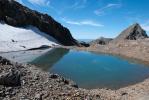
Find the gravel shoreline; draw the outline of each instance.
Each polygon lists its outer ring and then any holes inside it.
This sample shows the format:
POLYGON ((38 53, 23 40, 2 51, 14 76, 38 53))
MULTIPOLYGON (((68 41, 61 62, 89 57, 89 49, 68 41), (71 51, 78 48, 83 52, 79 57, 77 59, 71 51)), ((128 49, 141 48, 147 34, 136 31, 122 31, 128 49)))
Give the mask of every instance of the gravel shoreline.
POLYGON ((117 42, 112 42, 106 45, 102 45, 98 44, 92 46, 92 45, 89 47, 75 47, 75 46, 70 47, 66 46, 68 47, 63 46, 62 48, 73 49, 87 51, 101 53, 113 55, 120 56, 127 59, 134 59, 149 65, 149 39, 147 38, 148 39, 138 40, 125 40, 117 42))
POLYGON ((11 62, 8 60, 4 58, 0 57, 0 100, 86 100, 84 99, 88 100, 93 99, 100 100, 100 97, 90 94, 89 91, 87 91, 83 89, 79 89, 77 85, 72 81, 64 78, 56 74, 51 74, 43 71, 39 69, 35 66, 27 64, 20 64, 11 62), (13 84, 17 82, 21 84, 13 84), (8 79, 12 79, 13 80, 8 80, 8 79))

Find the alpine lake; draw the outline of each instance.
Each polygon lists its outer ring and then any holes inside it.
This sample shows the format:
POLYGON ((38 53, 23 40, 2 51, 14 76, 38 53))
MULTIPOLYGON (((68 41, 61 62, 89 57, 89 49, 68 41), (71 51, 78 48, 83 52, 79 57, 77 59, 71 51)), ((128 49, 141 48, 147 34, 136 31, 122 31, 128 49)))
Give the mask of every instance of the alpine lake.
POLYGON ((64 77, 72 80, 77 83, 80 88, 92 89, 99 88, 118 89, 126 86, 135 84, 144 80, 149 77, 149 66, 139 62, 135 60, 122 58, 122 57, 105 54, 97 53, 93 52, 81 51, 65 49, 60 48, 58 49, 54 49, 49 51, 33 60, 28 63, 33 64, 41 68, 42 70, 58 74, 64 77))

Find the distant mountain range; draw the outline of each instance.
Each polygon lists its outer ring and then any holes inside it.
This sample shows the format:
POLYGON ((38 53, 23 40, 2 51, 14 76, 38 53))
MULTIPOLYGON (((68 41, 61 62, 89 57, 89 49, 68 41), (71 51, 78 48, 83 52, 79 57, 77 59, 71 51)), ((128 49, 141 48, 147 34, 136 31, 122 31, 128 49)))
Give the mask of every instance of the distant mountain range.
POLYGON ((130 26, 120 33, 117 37, 112 39, 113 38, 106 38, 102 37, 98 39, 94 40, 90 42, 90 45, 97 45, 95 44, 105 45, 111 42, 112 41, 113 42, 117 42, 125 40, 135 40, 148 38, 148 36, 145 30, 144 31, 138 23, 136 23, 130 26))
POLYGON ((82 42, 83 41, 88 43, 94 40, 95 39, 76 39, 80 42, 82 42))

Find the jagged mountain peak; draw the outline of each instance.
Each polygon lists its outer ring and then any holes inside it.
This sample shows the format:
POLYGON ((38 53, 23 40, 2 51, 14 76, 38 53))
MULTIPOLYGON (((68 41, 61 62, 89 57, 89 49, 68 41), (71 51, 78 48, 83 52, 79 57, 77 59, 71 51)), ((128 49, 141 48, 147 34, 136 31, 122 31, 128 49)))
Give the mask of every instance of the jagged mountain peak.
POLYGON ((136 28, 142 30, 143 30, 139 23, 135 23, 128 27, 128 28, 132 28, 130 29, 136 28))
POLYGON ((140 26, 139 23, 138 24, 137 22, 132 25, 133 26, 140 26))
POLYGON ((147 35, 145 30, 143 29, 142 28, 138 23, 134 23, 134 24, 128 27, 128 28, 121 32, 119 36, 115 38, 117 39, 114 40, 125 40, 123 39, 128 40, 134 40, 148 38, 148 35, 147 35))

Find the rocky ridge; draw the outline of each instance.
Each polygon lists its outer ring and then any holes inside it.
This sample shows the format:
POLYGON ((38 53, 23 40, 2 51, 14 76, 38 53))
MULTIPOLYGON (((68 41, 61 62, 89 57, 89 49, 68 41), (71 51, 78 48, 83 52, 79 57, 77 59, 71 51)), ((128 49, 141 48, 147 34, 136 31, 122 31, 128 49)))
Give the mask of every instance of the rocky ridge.
POLYGON ((31 25, 37 27, 40 31, 44 32, 49 35, 53 37, 60 43, 67 46, 74 45, 79 45, 79 44, 72 36, 69 30, 61 25, 61 24, 57 22, 50 16, 49 15, 40 13, 36 11, 30 9, 20 4, 14 0, 0 0, 0 21, 4 21, 6 23, 12 26, 23 27, 27 27, 25 26, 31 25))
POLYGON ((90 42, 90 45, 93 45, 91 46, 99 44, 100 45, 107 45, 110 41, 114 40, 111 38, 107 38, 101 37, 98 39, 94 40, 90 42))
POLYGON ((120 33, 121 34, 114 39, 115 40, 117 41, 122 40, 136 40, 141 39, 148 38, 148 36, 145 31, 146 30, 143 30, 141 26, 137 23, 134 24, 130 26, 126 29, 120 33))
POLYGON ((103 45, 114 44, 112 45, 116 44, 114 45, 121 43, 125 41, 129 41, 130 40, 131 41, 132 40, 136 41, 134 40, 140 40, 144 39, 149 38, 145 30, 143 29, 142 28, 138 23, 136 23, 130 26, 124 30, 115 38, 114 39, 110 38, 106 38, 102 37, 98 39, 94 40, 90 42, 90 46, 94 46, 103 45))

